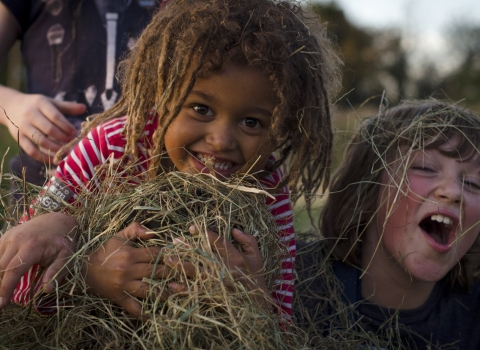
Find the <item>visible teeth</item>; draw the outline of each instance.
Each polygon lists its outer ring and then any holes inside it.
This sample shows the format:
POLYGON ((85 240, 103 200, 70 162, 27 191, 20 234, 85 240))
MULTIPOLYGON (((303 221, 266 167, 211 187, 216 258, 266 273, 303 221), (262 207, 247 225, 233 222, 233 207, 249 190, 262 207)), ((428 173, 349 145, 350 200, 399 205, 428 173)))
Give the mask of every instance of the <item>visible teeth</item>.
POLYGON ((216 168, 220 170, 227 170, 233 167, 233 162, 224 162, 214 163, 212 162, 214 158, 209 157, 205 157, 205 156, 199 153, 197 153, 197 157, 202 163, 207 164, 207 162, 211 162, 209 163, 212 164, 214 168, 216 168))
POLYGON ((446 225, 452 225, 454 220, 446 216, 439 214, 435 214, 437 215, 432 215, 431 218, 432 221, 436 221, 442 223, 443 223, 446 225))

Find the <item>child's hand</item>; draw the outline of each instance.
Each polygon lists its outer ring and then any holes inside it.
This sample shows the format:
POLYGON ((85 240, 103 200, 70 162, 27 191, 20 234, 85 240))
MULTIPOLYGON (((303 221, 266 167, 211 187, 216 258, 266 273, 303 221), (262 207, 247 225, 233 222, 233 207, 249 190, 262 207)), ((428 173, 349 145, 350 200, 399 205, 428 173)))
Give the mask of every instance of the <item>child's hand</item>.
MULTIPOLYGON (((34 218, 7 231, 0 239, 0 310, 8 304, 18 283, 24 274, 33 266, 37 264, 46 269, 41 281, 44 285, 55 277, 56 281, 60 282, 67 272, 69 264, 65 264, 76 250, 77 234, 77 221, 72 217, 59 213, 49 213, 34 218)), ((56 282, 52 282, 46 286, 46 293, 52 292, 56 282)))
MULTIPOLYGON (((212 248, 216 251, 235 280, 241 282, 246 289, 252 291, 256 291, 257 296, 256 299, 259 305, 265 308, 268 304, 266 298, 269 294, 264 275, 263 267, 264 263, 256 240, 252 235, 243 232, 237 229, 232 229, 233 238, 241 245, 241 251, 237 250, 234 245, 223 237, 211 231, 207 231, 207 237, 212 248)), ((191 234, 197 234, 196 226, 191 226, 189 229, 191 234)))
MULTIPOLYGON (((173 269, 165 265, 160 261, 154 266, 161 249, 158 247, 138 248, 132 247, 131 243, 140 239, 147 239, 152 238, 154 234, 148 234, 146 228, 137 223, 132 223, 109 240, 100 248, 89 256, 89 260, 83 267, 84 275, 90 291, 110 300, 123 308, 131 315, 138 318, 142 317, 142 308, 140 303, 137 299, 143 299, 151 297, 166 300, 169 294, 165 292, 161 295, 151 295, 151 285, 141 281, 145 278, 161 279, 168 278, 173 269), (154 276, 151 275, 155 268, 154 276)), ((172 291, 183 291, 182 287, 178 285, 173 285, 172 291)), ((178 265, 177 270, 183 267, 178 265)))

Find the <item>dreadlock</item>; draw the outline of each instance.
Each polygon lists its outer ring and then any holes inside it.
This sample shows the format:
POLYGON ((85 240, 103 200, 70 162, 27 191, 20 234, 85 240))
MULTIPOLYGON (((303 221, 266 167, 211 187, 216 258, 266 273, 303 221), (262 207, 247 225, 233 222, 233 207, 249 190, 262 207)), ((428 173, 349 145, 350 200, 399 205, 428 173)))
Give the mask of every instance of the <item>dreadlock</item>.
MULTIPOLYGON (((158 11, 135 45, 128 57, 120 64, 119 75, 123 95, 112 108, 85 123, 80 137, 84 137, 91 129, 109 120, 127 115, 127 124, 124 132, 127 140, 125 154, 135 161, 138 157, 137 142, 141 136, 150 111, 155 108, 159 126, 153 136, 152 160, 148 166, 151 177, 162 170, 159 157, 164 151, 164 135, 172 120, 176 117, 197 79, 206 77, 220 70, 224 62, 257 67, 270 78, 278 102, 273 112, 269 136, 262 147, 274 146, 279 159, 269 171, 285 164, 285 183, 289 183, 292 193, 300 195, 317 191, 323 182, 324 189, 328 185, 333 137, 330 106, 332 97, 338 87, 338 59, 326 35, 325 29, 316 18, 310 17, 302 10, 296 1, 254 0, 179 0, 169 2, 165 10, 158 11)), ((57 155, 57 160, 70 145, 66 145, 57 155)), ((308 209, 311 199, 307 198, 308 209)))

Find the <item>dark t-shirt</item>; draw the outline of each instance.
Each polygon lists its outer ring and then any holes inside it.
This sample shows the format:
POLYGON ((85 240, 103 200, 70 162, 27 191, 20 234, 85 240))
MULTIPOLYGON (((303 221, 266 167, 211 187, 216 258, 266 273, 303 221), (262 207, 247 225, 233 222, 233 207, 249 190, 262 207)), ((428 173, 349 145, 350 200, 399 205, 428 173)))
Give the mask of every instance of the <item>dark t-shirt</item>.
MULTIPOLYGON (((305 250, 305 245, 300 244, 297 253, 297 271, 300 283, 295 287, 300 298, 296 302, 304 306, 303 310, 310 313, 318 311, 317 307, 323 297, 333 299, 332 290, 327 284, 337 283, 343 291, 340 296, 341 301, 334 301, 321 310, 331 315, 338 315, 337 311, 346 305, 350 305, 348 309, 352 313, 345 312, 351 319, 350 325, 357 323, 356 330, 361 329, 365 333, 372 332, 381 338, 390 338, 384 348, 397 348, 398 344, 411 349, 440 349, 480 349, 480 282, 475 283, 470 293, 453 289, 445 279, 437 282, 432 293, 427 301, 419 308, 408 310, 396 310, 383 308, 364 300, 361 296, 360 270, 341 262, 322 259, 323 253, 318 254, 324 249, 322 244, 315 243, 305 250), (318 269, 312 267, 319 266, 326 263, 323 274, 317 274, 318 269)), ((323 322, 319 327, 324 327, 323 334, 326 334, 332 330, 327 322, 323 322)), ((305 323, 305 316, 297 314, 297 319, 305 323)), ((325 316, 309 314, 310 319, 325 316)), ((342 321, 335 320, 335 327, 341 326, 342 321)))
MULTIPOLYGON (((60 100, 81 102, 87 104, 87 112, 81 116, 65 116, 79 129, 80 124, 88 115, 100 112, 112 106, 119 99, 120 89, 115 78, 117 64, 134 44, 136 39, 149 22, 161 0, 1 0, 21 25, 21 48, 27 71, 27 92, 42 94, 60 100)), ((40 185, 44 183, 46 175, 42 164, 24 155, 23 162, 27 169, 27 181, 40 185)), ((11 162, 11 170, 21 174, 21 167, 18 157, 11 162)))

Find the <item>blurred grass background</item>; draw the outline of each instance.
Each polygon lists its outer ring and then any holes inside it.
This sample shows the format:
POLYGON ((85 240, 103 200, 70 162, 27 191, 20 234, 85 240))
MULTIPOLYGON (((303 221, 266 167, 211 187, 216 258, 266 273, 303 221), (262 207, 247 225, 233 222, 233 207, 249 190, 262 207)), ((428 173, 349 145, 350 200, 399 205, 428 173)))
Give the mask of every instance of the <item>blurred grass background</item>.
MULTIPOLYGON (((25 92, 25 69, 23 65, 20 50, 20 45, 18 41, 10 51, 7 58, 4 62, 0 62, 0 84, 8 86, 25 92)), ((4 173, 9 171, 9 162, 12 157, 18 153, 17 141, 11 136, 6 126, 0 125, 0 161, 5 154, 5 160, 3 166, 4 173)), ((8 184, 2 181, 1 186, 2 189, 8 189, 8 184)), ((9 113, 0 108, 0 113, 9 113)), ((4 210, 3 209, 0 205, 0 210, 4 210)))

